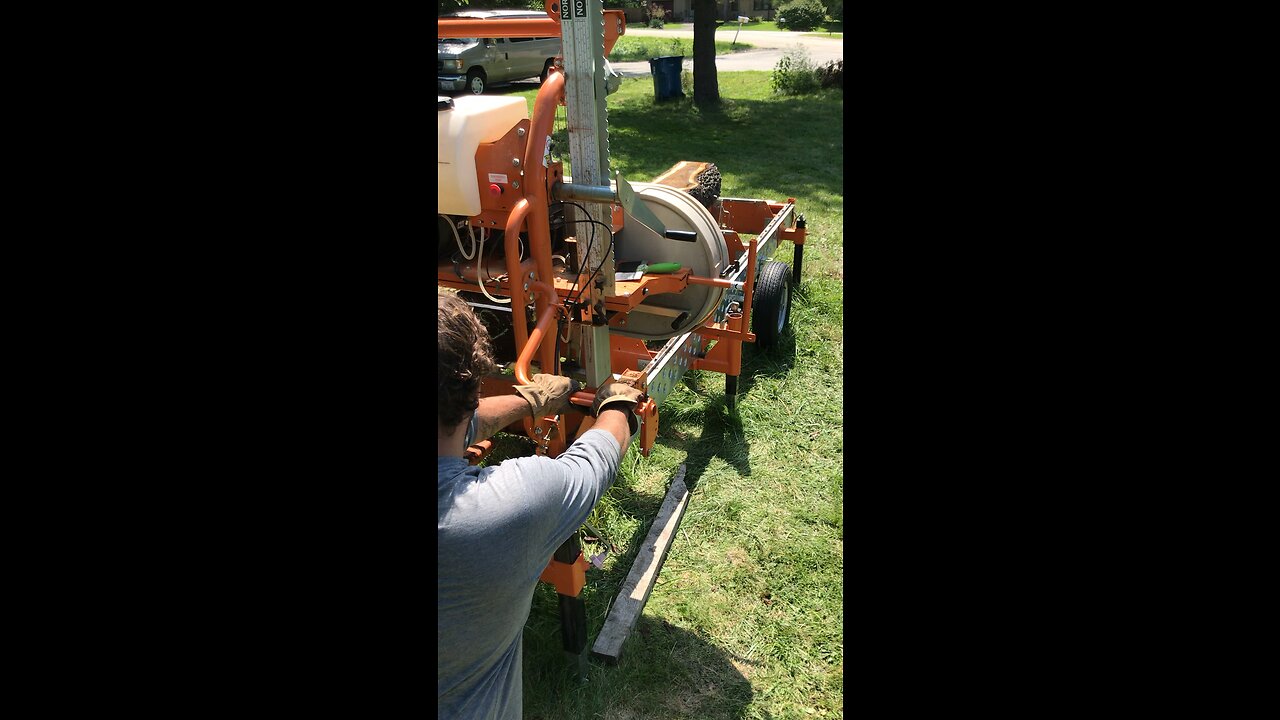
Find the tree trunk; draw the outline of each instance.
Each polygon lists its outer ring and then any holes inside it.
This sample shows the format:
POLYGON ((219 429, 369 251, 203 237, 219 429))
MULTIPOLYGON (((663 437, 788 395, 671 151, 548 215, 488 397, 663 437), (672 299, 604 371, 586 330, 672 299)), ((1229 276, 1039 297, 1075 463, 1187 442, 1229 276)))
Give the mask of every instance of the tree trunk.
POLYGON ((695 15, 694 26, 693 55, 694 104, 699 107, 707 107, 718 105, 720 101, 717 72, 715 61, 716 0, 691 0, 695 15))

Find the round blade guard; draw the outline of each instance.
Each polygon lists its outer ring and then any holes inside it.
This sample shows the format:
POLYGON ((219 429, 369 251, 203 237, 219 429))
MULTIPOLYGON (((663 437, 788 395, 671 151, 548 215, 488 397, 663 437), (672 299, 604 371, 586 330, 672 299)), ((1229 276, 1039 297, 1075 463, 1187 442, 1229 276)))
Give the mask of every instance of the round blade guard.
MULTIPOLYGON (((650 264, 673 262, 690 269, 694 276, 717 278, 729 262, 728 251, 715 219, 705 207, 686 192, 664 185, 638 182, 631 184, 637 196, 668 230, 693 231, 697 236, 694 242, 669 239, 640 227, 630 232, 625 226, 616 245, 616 262, 641 261, 650 264)), ((648 297, 628 315, 626 327, 610 326, 610 333, 646 340, 663 340, 690 331, 706 320, 722 301, 726 289, 701 285, 690 285, 680 293, 664 293, 648 297)), ((628 228, 638 221, 627 218, 628 228)))

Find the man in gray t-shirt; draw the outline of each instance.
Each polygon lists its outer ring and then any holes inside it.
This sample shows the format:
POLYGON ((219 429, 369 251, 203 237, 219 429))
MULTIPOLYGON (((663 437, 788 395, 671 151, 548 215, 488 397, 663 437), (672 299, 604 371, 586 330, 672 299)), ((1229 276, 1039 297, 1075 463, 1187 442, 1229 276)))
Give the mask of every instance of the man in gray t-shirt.
POLYGON ((559 545, 577 531, 614 480, 621 460, 640 422, 632 412, 641 392, 618 382, 601 387, 592 408, 596 422, 558 457, 520 457, 486 468, 471 467, 464 458, 467 446, 527 417, 554 414, 566 409, 575 385, 567 378, 535 374, 530 385, 517 386, 515 394, 479 399, 480 380, 494 368, 487 332, 466 303, 451 295, 439 295, 438 414, 438 717, 447 720, 519 720, 522 716, 521 635, 539 576, 559 545))

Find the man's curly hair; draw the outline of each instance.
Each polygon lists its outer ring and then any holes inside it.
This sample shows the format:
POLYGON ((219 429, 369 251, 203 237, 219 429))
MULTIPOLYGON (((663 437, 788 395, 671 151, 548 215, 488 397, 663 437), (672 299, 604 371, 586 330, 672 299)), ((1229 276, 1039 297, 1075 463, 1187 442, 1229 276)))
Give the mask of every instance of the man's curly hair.
POLYGON ((483 377, 496 369, 487 330, 466 302, 451 294, 438 293, 438 422, 442 428, 453 428, 478 406, 480 385, 483 377))

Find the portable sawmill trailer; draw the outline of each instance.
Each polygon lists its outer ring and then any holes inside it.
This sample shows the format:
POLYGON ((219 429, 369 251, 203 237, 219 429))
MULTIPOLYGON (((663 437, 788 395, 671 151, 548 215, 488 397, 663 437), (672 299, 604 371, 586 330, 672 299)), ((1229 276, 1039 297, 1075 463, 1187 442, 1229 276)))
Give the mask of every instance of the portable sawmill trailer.
MULTIPOLYGON (((609 169, 606 97, 621 81, 604 59, 626 27, 622 10, 603 10, 600 0, 573 0, 570 6, 552 0, 541 18, 438 19, 438 37, 561 37, 562 53, 543 80, 530 118, 524 97, 477 95, 438 98, 438 287, 453 289, 474 307, 491 334, 500 370, 481 384, 483 396, 510 394, 514 385, 529 383, 534 371, 575 377, 585 388, 571 397, 573 411, 524 421, 506 429, 534 441, 537 453, 555 457, 592 424, 587 411, 599 386, 614 381, 629 382, 647 395, 635 411, 641 420, 639 450, 647 457, 656 439, 661 405, 688 370, 709 370, 726 374, 726 405, 734 407, 744 342, 766 347, 778 342, 789 321, 792 286, 799 283, 806 230, 794 202, 720 197, 718 168, 710 162, 682 162, 651 182, 631 182, 609 169), (552 154, 552 135, 558 106, 565 106, 571 178, 552 154), (784 239, 794 244, 793 266, 770 259, 784 239)), ((551 558, 542 579, 558 589, 565 652, 585 661, 586 616, 580 595, 587 565, 575 533, 551 558)), ((468 448, 468 460, 479 463, 493 447, 488 440, 468 448)))

